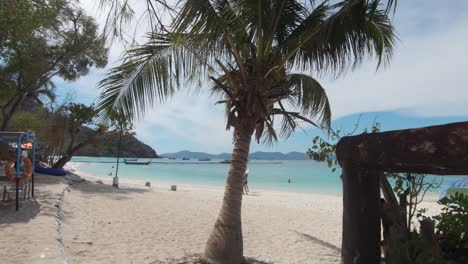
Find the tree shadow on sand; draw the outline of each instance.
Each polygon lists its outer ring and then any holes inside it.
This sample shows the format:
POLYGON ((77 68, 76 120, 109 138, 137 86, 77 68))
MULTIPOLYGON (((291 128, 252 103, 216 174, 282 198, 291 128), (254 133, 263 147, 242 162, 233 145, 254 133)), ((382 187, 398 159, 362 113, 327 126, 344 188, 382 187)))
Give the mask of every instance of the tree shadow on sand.
MULTIPOLYGON (((207 263, 203 261, 201 254, 189 254, 182 257, 176 258, 167 258, 163 260, 156 260, 148 264, 205 264, 207 263)), ((274 262, 266 261, 262 261, 249 257, 245 257, 245 261, 241 264, 274 264, 274 262)))
POLYGON ((0 201, 0 225, 4 224, 21 223, 26 223, 33 219, 39 215, 50 216, 54 216, 56 212, 56 208, 55 205, 58 199, 58 195, 49 191, 44 190, 44 191, 37 190, 35 198, 31 198, 24 200, 20 200, 20 207, 18 211, 15 210, 16 205, 14 197, 7 201, 0 201))
MULTIPOLYGON (((65 183, 64 179, 61 177, 48 176, 40 174, 35 174, 34 178, 35 182, 35 197, 30 197, 24 200, 20 199, 20 207, 18 211, 16 211, 16 200, 14 191, 10 192, 8 200, 4 201, 0 200, 0 225, 18 223, 26 223, 33 219, 39 215, 51 216, 55 215, 56 211, 55 205, 59 196, 59 191, 54 192, 46 187, 50 185, 61 184, 65 183)), ((11 186, 8 188, 14 188, 14 183, 2 181, 0 183, 1 193, 3 196, 3 185, 6 184, 11 186)))
POLYGON ((28 201, 24 201, 19 211, 15 211, 15 199, 11 200, 5 201, 0 201, 0 226, 4 224, 22 223, 26 223, 33 219, 40 213, 41 209, 41 204, 35 200, 28 201))
POLYGON ((146 187, 128 187, 128 186, 116 188, 108 184, 94 182, 82 179, 84 181, 76 182, 70 182, 70 187, 73 191, 77 191, 82 193, 94 195, 107 196, 115 200, 131 199, 126 195, 136 193, 140 193, 142 194, 150 191, 150 189, 146 187))
POLYGON ((303 238, 309 241, 311 241, 318 244, 322 246, 330 249, 339 256, 341 253, 341 249, 338 247, 328 242, 327 242, 309 234, 304 233, 293 230, 289 230, 292 232, 294 232, 303 238))
MULTIPOLYGON (((55 216, 57 210, 56 205, 62 191, 67 185, 67 183, 63 177, 59 177, 40 174, 36 173, 34 177, 35 185, 35 197, 30 197, 24 200, 20 199, 20 207, 18 211, 15 210, 16 205, 15 192, 10 192, 10 198, 6 201, 0 200, 0 225, 7 224, 22 223, 26 223, 40 215, 43 216, 55 216)), ((1 192, 3 195, 3 184, 7 184, 13 186, 12 183, 1 181, 0 184, 1 192)))

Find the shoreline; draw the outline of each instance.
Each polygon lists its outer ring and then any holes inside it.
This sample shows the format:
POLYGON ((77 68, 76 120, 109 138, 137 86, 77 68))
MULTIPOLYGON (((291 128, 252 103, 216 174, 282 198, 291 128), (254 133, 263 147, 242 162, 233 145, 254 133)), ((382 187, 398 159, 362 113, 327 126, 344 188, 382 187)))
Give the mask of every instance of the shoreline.
MULTIPOLYGON (((177 191, 208 191, 213 192, 224 193, 225 186, 210 185, 196 184, 188 184, 172 183, 164 181, 150 181, 152 189, 163 191, 170 191, 171 185, 177 185, 177 191)), ((277 194, 287 196, 301 195, 308 196, 322 196, 327 197, 342 198, 341 193, 309 192, 296 192, 272 189, 254 188, 249 192, 253 195, 250 196, 255 196, 259 193, 264 193, 277 194)), ((73 169, 73 173, 87 180, 89 180, 95 183, 95 182, 100 180, 104 184, 112 186, 112 177, 96 176, 82 171, 76 168, 71 168, 73 169)), ((146 181, 140 180, 135 180, 124 178, 119 177, 119 186, 127 187, 140 188, 144 189, 149 187, 145 186, 146 181)), ((245 197, 250 195, 244 195, 245 197)))
MULTIPOLYGON (((196 184, 182 184, 163 181, 154 181, 154 180, 149 182, 151 183, 151 188, 170 191, 171 185, 177 185, 177 191, 181 191, 183 187, 185 190, 206 191, 213 191, 217 192, 224 191, 225 186, 196 184), (167 187, 162 187, 167 185, 167 187)), ((287 191, 275 189, 263 188, 253 188, 252 194, 259 193, 274 193, 286 195, 309 195, 313 196, 317 195, 322 196, 326 196, 342 198, 342 192, 315 192, 315 190, 309 192, 293 191, 287 191)), ((95 181, 101 180, 104 184, 112 185, 112 177, 97 176, 87 173, 75 168, 72 168, 71 172, 85 179, 95 181)), ((139 188, 147 188, 145 185, 146 181, 140 180, 135 180, 119 177, 119 186, 121 185, 139 188)), ((437 203, 440 194, 438 193, 428 191, 424 197, 423 203, 437 203)))
MULTIPOLYGON (((149 180, 129 179, 125 177, 119 177, 119 184, 121 183, 131 185, 135 187, 143 186, 144 188, 146 182, 150 182, 152 187, 165 188, 161 187, 166 185, 169 190, 171 185, 177 185, 178 188, 181 187, 198 190, 224 190, 225 186, 224 184, 215 185, 215 184, 182 183, 179 181, 169 182, 171 181, 154 180, 156 179, 149 180)), ((342 197, 341 187, 339 191, 326 188, 319 189, 320 187, 308 189, 307 191, 301 189, 297 190, 286 190, 282 188, 266 187, 268 188, 259 188, 249 185, 250 189, 259 192, 269 192, 291 194, 297 194, 306 195, 310 194, 315 195, 321 195, 337 197, 342 197)), ((72 161, 70 161, 64 168, 78 175, 96 180, 101 180, 112 185, 112 180, 113 176, 98 176, 91 174, 79 169, 79 165, 72 161)), ((436 190, 431 190, 427 192, 424 198, 425 202, 429 200, 431 202, 437 202, 439 197, 444 189, 438 189, 436 190)))
MULTIPOLYGON (((178 181, 174 181, 172 182, 168 181, 154 180, 156 179, 148 180, 130 179, 123 177, 119 177, 119 183, 129 184, 135 186, 144 186, 147 181, 151 182, 151 186, 158 186, 167 185, 168 190, 171 185, 177 185, 178 188, 181 187, 192 189, 203 190, 224 190, 225 185, 224 184, 214 185, 216 184, 190 183, 185 183, 178 181)), ((279 188, 270 187, 264 188, 257 188, 249 185, 250 189, 259 192, 273 192, 295 194, 301 194, 305 195, 312 194, 323 195, 327 196, 328 195, 336 197, 341 197, 342 195, 341 191, 337 191, 328 189, 324 189, 320 190, 320 188, 314 189, 310 189, 309 191, 301 190, 294 191, 286 190, 279 188)), ((111 185, 113 176, 98 176, 91 174, 79 169, 79 165, 72 161, 70 161, 64 168, 76 174, 84 177, 88 177, 97 180, 101 180, 104 182, 110 182, 111 185)), ((226 174, 225 180, 227 176, 226 174)))

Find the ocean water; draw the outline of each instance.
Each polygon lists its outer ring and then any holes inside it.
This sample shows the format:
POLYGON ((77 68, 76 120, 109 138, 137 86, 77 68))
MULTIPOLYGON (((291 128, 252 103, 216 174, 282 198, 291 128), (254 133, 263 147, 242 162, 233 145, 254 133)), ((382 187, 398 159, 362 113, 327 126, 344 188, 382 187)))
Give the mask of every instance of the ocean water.
MULTIPOLYGON (((248 181, 251 191, 258 189, 267 189, 294 192, 335 193, 341 193, 342 189, 340 177, 340 170, 333 172, 325 164, 307 160, 288 160, 282 161, 254 160, 248 163, 249 174, 248 181), (290 178, 292 183, 287 183, 290 178)), ((156 183, 203 186, 225 186, 229 165, 219 163, 220 160, 213 160, 206 162, 192 159, 187 161, 162 159, 153 159, 149 165, 126 165, 121 158, 118 176, 124 179, 143 181, 148 181, 156 183)), ((115 175, 116 158, 74 157, 72 161, 72 167, 84 173, 100 177, 109 177, 110 172, 115 175)), ((457 175, 447 177, 436 177, 443 180, 442 185, 436 192, 440 192, 462 177, 457 175)), ((432 180, 433 176, 427 179, 432 180)))

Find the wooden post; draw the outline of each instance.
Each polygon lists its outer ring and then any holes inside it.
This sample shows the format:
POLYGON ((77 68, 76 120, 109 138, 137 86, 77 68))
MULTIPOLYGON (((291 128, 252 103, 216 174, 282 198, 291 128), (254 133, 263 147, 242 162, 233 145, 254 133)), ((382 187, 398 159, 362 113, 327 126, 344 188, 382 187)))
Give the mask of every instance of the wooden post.
POLYGON ((34 179, 35 181, 35 174, 34 172, 32 173, 31 186, 32 184, 31 188, 32 190, 31 195, 34 199, 34 190, 35 186, 34 183, 35 185, 34 179))
MULTIPOLYGON (((16 205, 15 207, 17 212, 19 209, 19 177, 16 177, 16 200, 15 205, 16 205)), ((16 165, 19 166, 19 165, 20 164, 16 165)))
POLYGON ((381 249, 380 251, 381 232, 380 213, 381 215, 380 187, 380 177, 383 177, 383 171, 370 170, 361 168, 356 164, 345 161, 343 165, 343 223, 342 246, 342 263, 347 264, 359 264, 380 263, 381 249))
POLYGON ((399 196, 400 204, 399 202, 399 206, 400 214, 403 221, 402 223, 407 230, 407 234, 408 233, 411 231, 411 227, 409 226, 408 225, 408 219, 407 208, 408 204, 407 201, 407 197, 406 193, 404 193, 399 196))
MULTIPOLYGON (((443 125, 419 128, 358 135, 341 138, 336 147, 336 157, 343 170, 343 218, 342 263, 346 264, 363 263, 380 263, 380 207, 379 178, 383 177, 383 172, 419 173, 445 175, 468 175, 468 121, 443 125)), ((386 182, 383 183, 383 189, 392 212, 384 219, 388 222, 390 238, 388 242, 390 246, 388 253, 391 257, 391 263, 411 263, 407 248, 405 250, 405 243, 407 239, 406 216, 398 212, 400 208, 396 207, 395 197, 391 194, 391 190, 386 182)), ((405 208, 406 198, 401 197, 401 206, 405 208)))

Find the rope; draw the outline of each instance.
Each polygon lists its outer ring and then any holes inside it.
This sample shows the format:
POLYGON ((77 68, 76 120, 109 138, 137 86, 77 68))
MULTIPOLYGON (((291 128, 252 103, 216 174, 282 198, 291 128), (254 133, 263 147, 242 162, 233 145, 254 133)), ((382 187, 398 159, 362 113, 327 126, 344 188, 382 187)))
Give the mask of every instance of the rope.
POLYGON ((58 201, 56 202, 55 207, 57 208, 56 213, 57 233, 57 241, 59 242, 59 246, 61 253, 62 258, 62 262, 63 264, 67 264, 69 263, 65 253, 65 247, 63 242, 62 233, 61 226, 62 228, 62 206, 64 198, 65 192, 69 192, 71 190, 70 189, 67 185, 63 190, 59 197, 58 201))

